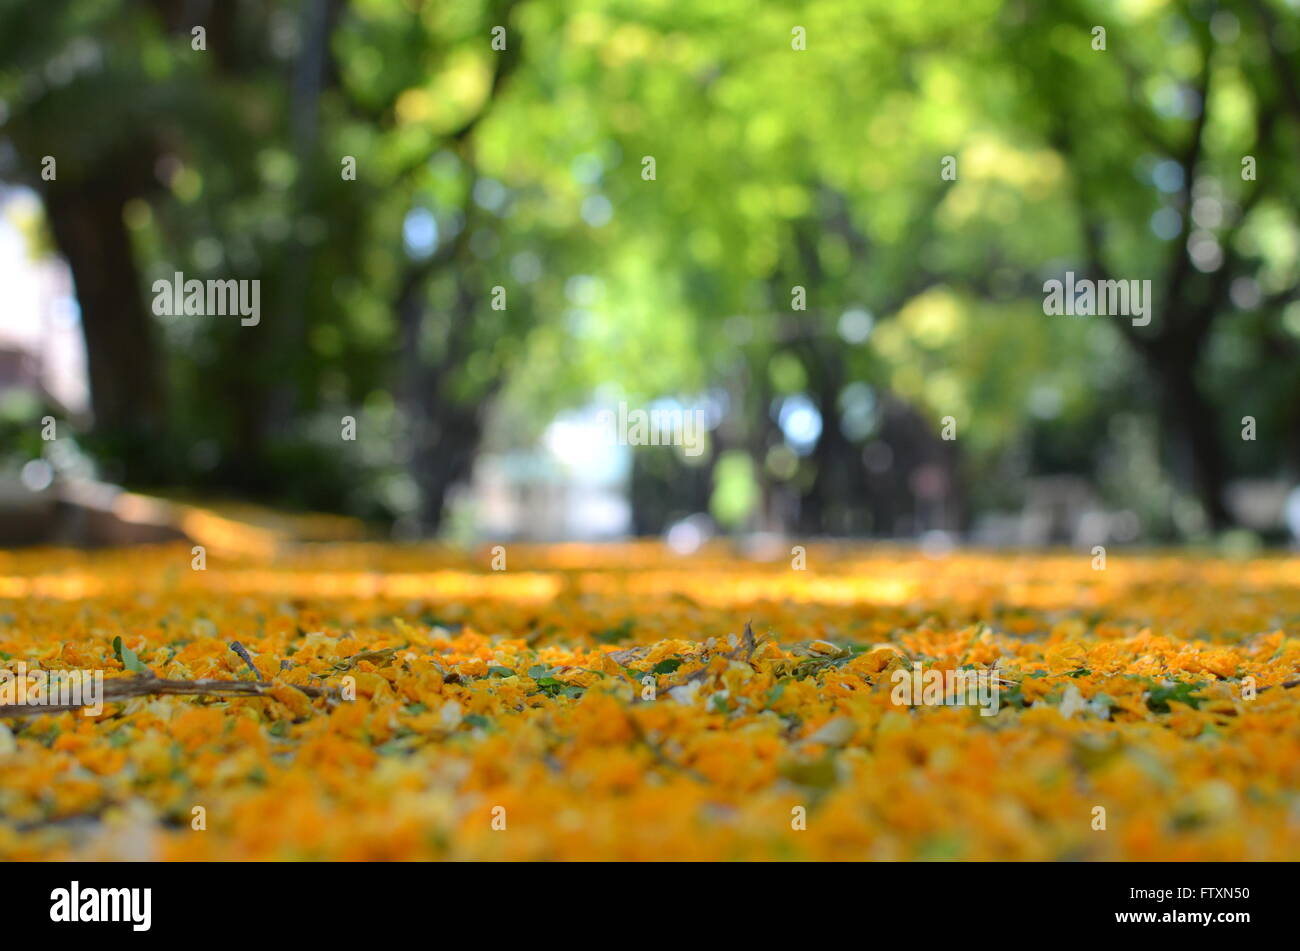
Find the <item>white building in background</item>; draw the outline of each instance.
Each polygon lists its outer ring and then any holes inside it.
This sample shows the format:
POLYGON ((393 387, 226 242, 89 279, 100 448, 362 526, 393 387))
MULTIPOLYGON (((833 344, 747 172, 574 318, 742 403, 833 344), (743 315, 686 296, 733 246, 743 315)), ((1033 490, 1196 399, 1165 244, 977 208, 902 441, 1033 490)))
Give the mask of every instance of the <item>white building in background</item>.
POLYGON ((632 522, 626 487, 631 467, 629 448, 612 443, 595 407, 561 415, 549 425, 538 447, 483 453, 478 457, 470 486, 458 498, 455 505, 469 507, 478 533, 484 537, 537 541, 558 540, 598 540, 625 537, 630 531, 632 522))
POLYGON ((39 219, 41 213, 38 198, 26 189, 0 190, 0 287, 5 288, 0 309, 0 399, 6 391, 23 390, 53 398, 64 410, 81 415, 89 409, 89 391, 84 345, 72 278, 66 265, 58 256, 36 257, 23 230, 24 224, 39 219))

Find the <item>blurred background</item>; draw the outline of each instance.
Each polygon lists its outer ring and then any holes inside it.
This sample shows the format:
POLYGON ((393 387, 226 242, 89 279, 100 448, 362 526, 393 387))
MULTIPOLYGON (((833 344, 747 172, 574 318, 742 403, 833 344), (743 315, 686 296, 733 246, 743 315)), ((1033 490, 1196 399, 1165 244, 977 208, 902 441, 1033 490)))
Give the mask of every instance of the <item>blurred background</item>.
POLYGON ((156 537, 191 503, 238 511, 348 515, 370 537, 540 541, 660 535, 685 552, 716 534, 863 537, 1006 546, 1207 543, 1250 549, 1300 538, 1300 4, 1293 0, 1015 0, 806 2, 619 0, 220 0, 0 0, 0 544, 103 543, 156 537), (1152 321, 1045 315, 1043 283, 1075 276, 1152 281, 1152 321), (261 318, 156 315, 151 287, 179 272, 187 279, 260 280, 261 318), (619 405, 703 412, 709 430, 703 453, 612 443, 598 420, 619 405))

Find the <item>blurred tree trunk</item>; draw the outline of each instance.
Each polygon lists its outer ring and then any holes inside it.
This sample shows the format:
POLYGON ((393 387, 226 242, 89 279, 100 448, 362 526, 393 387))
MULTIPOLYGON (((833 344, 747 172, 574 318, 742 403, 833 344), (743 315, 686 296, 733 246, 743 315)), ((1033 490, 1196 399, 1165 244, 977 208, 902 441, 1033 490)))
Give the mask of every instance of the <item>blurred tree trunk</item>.
POLYGON ((1216 410, 1210 404, 1195 377, 1195 358, 1182 359, 1176 350, 1153 348, 1146 353, 1160 383, 1163 401, 1162 412, 1167 429, 1174 436, 1175 450, 1182 458, 1175 460, 1183 465, 1190 475, 1192 484, 1210 525, 1216 531, 1227 527, 1234 522, 1223 499, 1227 480, 1224 462, 1224 454, 1216 427, 1216 410))
POLYGON ((442 524, 451 488, 469 478, 482 433, 479 407, 451 407, 417 424, 424 430, 417 438, 411 461, 411 471, 420 493, 420 528, 425 534, 436 535, 442 524))
POLYGON ((123 207, 128 197, 120 182, 129 176, 110 166, 94 178, 70 187, 56 182, 45 193, 45 204, 53 235, 73 274, 86 349, 95 438, 113 447, 124 468, 119 477, 128 482, 156 477, 165 412, 161 367, 152 319, 139 292, 139 277, 123 215, 123 207))
POLYGON ((474 311, 481 298, 469 278, 468 241, 471 230, 469 189, 464 207, 465 226, 455 240, 430 259, 410 268, 396 306, 399 328, 399 391, 411 446, 408 470, 420 493, 419 528, 423 534, 435 534, 441 526, 450 487, 468 478, 481 437, 487 405, 500 383, 498 379, 479 400, 460 401, 453 392, 452 374, 465 365, 473 349, 474 311), (426 296, 432 274, 454 270, 455 296, 448 335, 436 360, 423 352, 422 339, 427 311, 426 296))
MULTIPOLYGON (((490 85, 482 106, 441 143, 456 153, 467 176, 460 211, 460 228, 455 237, 426 259, 409 262, 399 283, 393 307, 398 324, 398 391, 411 442, 408 471, 419 491, 419 531, 433 535, 441 526, 448 494, 452 486, 468 478, 480 443, 487 409, 504 380, 496 377, 476 398, 467 400, 453 391, 453 374, 463 369, 474 348, 475 313, 486 285, 474 268, 469 241, 475 226, 473 191, 479 174, 473 135, 496 101, 502 88, 519 63, 523 43, 517 36, 505 52, 496 56, 490 85), (449 333, 436 359, 428 357, 422 346, 430 285, 441 276, 455 283, 449 333)), ((493 5, 494 22, 507 23, 517 0, 501 0, 493 5)))
MULTIPOLYGON (((1161 289, 1148 327, 1141 329, 1123 318, 1114 323, 1147 369, 1159 392, 1162 422, 1169 437, 1166 444, 1176 457, 1173 467, 1194 492, 1212 529, 1220 530, 1234 523, 1223 496, 1229 474, 1228 463, 1216 424, 1218 412, 1198 374, 1212 329, 1219 319, 1235 310, 1227 294, 1234 278, 1252 273, 1236 246, 1241 227, 1263 195, 1264 176, 1242 198, 1235 220, 1218 238, 1225 257, 1210 273, 1200 273, 1192 261, 1188 242, 1193 230, 1194 187, 1205 170, 1205 149, 1215 45, 1207 23, 1197 27, 1202 62, 1193 88, 1199 107, 1185 140, 1157 139, 1157 147, 1182 169, 1182 186, 1173 197, 1183 223, 1155 286, 1161 289)), ((1074 172, 1075 197, 1089 279, 1110 280, 1117 276, 1107 262, 1107 233, 1109 226, 1102 197, 1103 179, 1074 172)), ((1084 87, 1075 81, 1041 85, 1051 117, 1050 142, 1063 157, 1087 154, 1087 125, 1071 118, 1079 112, 1079 102, 1070 93, 1084 87)), ((1254 144, 1243 142, 1240 147, 1266 154, 1273 152, 1277 106, 1262 99, 1256 105, 1254 144)), ((1044 64, 1046 69, 1059 70, 1059 63, 1044 64)))
POLYGON ((839 397, 847 373, 837 340, 814 336, 801 339, 800 349, 808 375, 808 389, 821 417, 822 431, 810 455, 815 474, 802 500, 798 530, 806 534, 848 535, 866 526, 854 524, 855 519, 865 521, 865 483, 859 450, 844 436, 840 423, 839 397))

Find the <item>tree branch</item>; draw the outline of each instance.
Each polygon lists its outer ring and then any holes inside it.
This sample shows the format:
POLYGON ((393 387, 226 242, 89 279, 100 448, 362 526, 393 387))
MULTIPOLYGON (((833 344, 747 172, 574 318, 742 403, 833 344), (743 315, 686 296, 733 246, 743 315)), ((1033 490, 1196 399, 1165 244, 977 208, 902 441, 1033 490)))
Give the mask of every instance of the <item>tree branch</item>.
MULTIPOLYGON (((97 699, 105 703, 122 701, 138 697, 157 695, 186 695, 220 697, 250 697, 269 696, 269 690, 276 684, 263 682, 245 681, 193 680, 170 680, 147 676, 140 676, 132 678, 117 678, 104 681, 102 697, 89 699, 81 704, 53 705, 36 705, 18 704, 0 705, 0 717, 23 717, 74 711, 91 705, 97 699)), ((323 688, 293 684, 294 688, 313 698, 339 699, 338 691, 332 688, 323 688)))

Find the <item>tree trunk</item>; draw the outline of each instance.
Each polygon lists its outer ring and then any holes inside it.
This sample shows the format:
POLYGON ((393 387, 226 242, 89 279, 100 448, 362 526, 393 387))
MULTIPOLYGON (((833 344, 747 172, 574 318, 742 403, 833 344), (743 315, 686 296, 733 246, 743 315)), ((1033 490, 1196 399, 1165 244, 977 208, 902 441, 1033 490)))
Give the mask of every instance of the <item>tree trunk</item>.
POLYGON ((419 528, 424 535, 436 535, 442 525, 449 489, 469 477, 481 435, 480 407, 459 408, 455 407, 416 422, 416 445, 412 453, 411 471, 420 495, 419 528))
POLYGON ((1218 532, 1234 522, 1224 503, 1226 476, 1223 451, 1215 425, 1215 412, 1204 395, 1194 376, 1195 358, 1175 353, 1167 357, 1158 359, 1155 368, 1157 376, 1163 383, 1164 417, 1175 446, 1185 469, 1190 471, 1192 484, 1212 529, 1218 532))
POLYGON ((832 391, 818 387, 813 394, 822 419, 822 433, 811 453, 815 472, 812 483, 801 500, 799 531, 808 534, 850 535, 855 531, 854 516, 865 512, 862 501, 864 483, 860 453, 842 433, 836 396, 832 391))
POLYGON ((51 187, 44 198, 54 237, 73 274, 85 343, 94 425, 94 437, 114 450, 113 455, 122 460, 121 478, 125 481, 156 478, 155 462, 164 456, 159 441, 163 433, 165 414, 161 367, 151 316, 141 297, 138 274, 122 214, 126 197, 115 184, 112 172, 74 188, 51 187))

